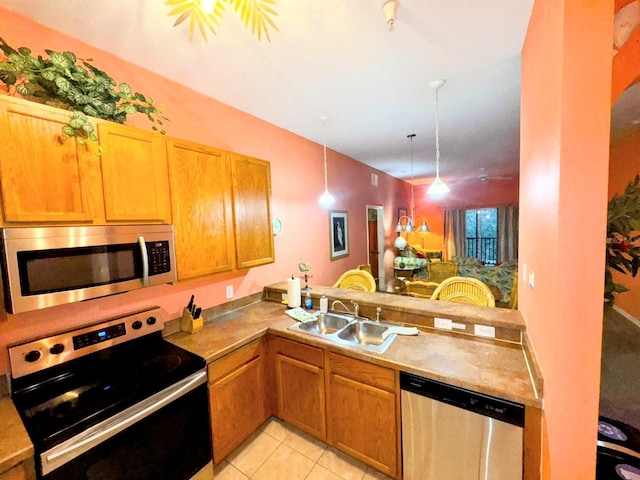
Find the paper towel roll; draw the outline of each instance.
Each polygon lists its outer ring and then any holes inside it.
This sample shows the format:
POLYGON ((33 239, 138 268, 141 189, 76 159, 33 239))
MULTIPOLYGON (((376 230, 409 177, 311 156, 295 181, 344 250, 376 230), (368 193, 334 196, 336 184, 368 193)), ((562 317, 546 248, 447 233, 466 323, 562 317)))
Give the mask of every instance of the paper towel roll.
POLYGON ((289 278, 287 281, 287 293, 288 305, 290 308, 299 307, 301 306, 301 286, 299 278, 289 278))

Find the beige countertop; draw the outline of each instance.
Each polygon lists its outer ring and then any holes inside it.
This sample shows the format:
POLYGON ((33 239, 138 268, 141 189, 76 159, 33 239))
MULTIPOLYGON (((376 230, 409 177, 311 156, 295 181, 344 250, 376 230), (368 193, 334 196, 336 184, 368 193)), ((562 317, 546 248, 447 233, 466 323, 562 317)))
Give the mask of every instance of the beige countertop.
MULTIPOLYGON (((399 370, 405 371, 483 393, 537 407, 541 406, 541 400, 537 397, 529 371, 529 367, 522 344, 474 337, 466 334, 443 332, 424 327, 418 336, 398 336, 385 353, 377 354, 355 347, 345 347, 323 338, 287 329, 296 322, 285 314, 286 307, 280 303, 261 301, 211 319, 205 323, 202 331, 192 334, 181 332, 169 335, 166 339, 177 345, 203 357, 209 362, 221 357, 269 332, 301 342, 318 346, 350 356, 399 370)), ((498 317, 497 323, 504 323, 503 313, 497 309, 492 309, 498 317)), ((490 323, 490 313, 482 312, 486 317, 486 323, 490 323)), ((514 327, 521 328, 517 320, 514 327)), ((455 314, 460 315, 461 310, 457 309, 455 314)))
POLYGON ((14 406, 10 397, 6 396, 0 398, 0 428, 2 432, 0 436, 0 475, 18 464, 34 455, 34 448, 17 411, 14 406))
MULTIPOLYGON (((530 373, 538 371, 525 354, 526 349, 522 341, 525 325, 519 313, 505 309, 478 307, 419 299, 382 293, 369 293, 323 287, 313 287, 312 294, 316 308, 320 294, 326 294, 330 300, 341 298, 347 305, 351 299, 358 302, 364 315, 372 316, 376 305, 383 305, 382 321, 417 324, 421 329, 419 336, 398 336, 384 354, 377 354, 355 347, 345 347, 323 338, 288 330, 296 322, 285 314, 286 306, 278 302, 287 284, 275 284, 265 288, 265 297, 273 301, 261 301, 215 316, 206 316, 203 330, 194 334, 179 332, 168 335, 167 340, 200 356, 211 362, 258 338, 270 333, 392 368, 398 371, 405 371, 479 392, 540 408, 541 400, 534 387, 541 379, 532 377, 530 373), (434 317, 446 318, 468 324, 465 333, 451 333, 433 329, 434 317), (507 340, 494 340, 476 337, 468 333, 474 323, 496 327, 497 336, 507 340)), ((0 474, 34 455, 33 446, 10 397, 0 397, 0 474)))

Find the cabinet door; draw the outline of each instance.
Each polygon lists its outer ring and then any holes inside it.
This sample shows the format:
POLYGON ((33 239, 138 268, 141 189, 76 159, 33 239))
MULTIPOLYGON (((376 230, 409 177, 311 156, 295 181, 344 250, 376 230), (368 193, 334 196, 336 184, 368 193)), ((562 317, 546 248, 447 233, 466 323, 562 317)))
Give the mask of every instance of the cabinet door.
MULTIPOLYGON (((70 112, 4 96, 0 101, 0 171, 3 214, 5 223, 20 222, 51 223, 56 222, 89 222, 92 218, 92 207, 90 203, 90 190, 87 186, 92 155, 90 150, 92 146, 78 146, 75 140, 62 134, 61 128, 70 120, 70 112)), ((95 172, 99 173, 98 159, 93 159, 95 172)))
POLYGON ((270 203, 271 195, 270 168, 269 162, 242 156, 232 153, 233 200, 234 208, 234 221, 237 268, 248 268, 264 264, 275 262, 270 203))
POLYGON ((184 279, 232 270, 233 266, 233 233, 231 195, 231 175, 228 157, 213 148, 175 139, 168 139, 167 146, 169 161, 172 210, 175 237, 178 279, 184 279))
POLYGON ((106 222, 146 222, 171 223, 168 169, 164 138, 159 134, 112 123, 100 123, 98 127, 100 143, 104 148, 101 158, 105 213, 106 222))
POLYGON ((277 353, 275 360, 276 364, 276 379, 278 398, 278 417, 322 440, 326 439, 326 420, 324 374, 324 369, 277 353))
POLYGON ((397 472, 397 460, 396 397, 393 393, 332 373, 330 379, 330 398, 329 405, 332 439, 335 446, 381 471, 391 476, 395 476, 397 472))
POLYGON ((266 420, 267 414, 265 404, 264 357, 258 357, 211 384, 209 388, 213 437, 214 463, 219 463, 266 420))

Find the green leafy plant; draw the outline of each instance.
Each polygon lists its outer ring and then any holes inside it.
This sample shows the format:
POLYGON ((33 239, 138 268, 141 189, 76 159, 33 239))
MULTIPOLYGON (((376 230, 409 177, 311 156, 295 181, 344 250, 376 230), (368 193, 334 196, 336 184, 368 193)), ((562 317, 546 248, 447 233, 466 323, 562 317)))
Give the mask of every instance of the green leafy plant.
POLYGON ((628 291, 624 285, 613 282, 612 269, 625 274, 630 273, 634 278, 637 274, 640 264, 640 246, 636 243, 640 237, 640 176, 637 175, 633 181, 628 184, 622 195, 614 195, 608 204, 607 233, 605 283, 605 307, 611 307, 615 300, 614 295, 628 291))
POLYGON ((5 84, 10 95, 18 94, 24 98, 70 110, 71 114, 69 122, 61 128, 65 135, 77 138, 78 143, 85 144, 87 140, 98 141, 95 130, 88 117, 95 117, 123 124, 128 115, 138 113, 146 115, 149 121, 153 123, 152 129, 164 134, 162 127, 167 118, 161 115, 161 107, 154 106, 153 99, 133 91, 127 83, 118 84, 108 74, 92 65, 92 59, 78 59, 74 53, 45 50, 49 58, 41 56, 34 57, 29 48, 23 47, 16 49, 7 44, 5 40, 0 37, 0 81, 5 84))

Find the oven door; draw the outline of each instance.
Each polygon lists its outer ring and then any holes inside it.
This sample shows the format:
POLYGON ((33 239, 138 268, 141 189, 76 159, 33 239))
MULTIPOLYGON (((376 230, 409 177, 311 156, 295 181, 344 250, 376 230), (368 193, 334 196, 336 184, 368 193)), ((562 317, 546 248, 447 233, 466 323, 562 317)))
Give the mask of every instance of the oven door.
POLYGON ((168 389, 135 406, 115 421, 108 420, 91 431, 79 436, 72 442, 66 442, 40 455, 39 478, 45 480, 188 480, 212 460, 212 449, 206 381, 206 371, 192 375, 188 380, 189 386, 181 385, 174 389, 175 393, 167 393, 168 389), (193 380, 197 376, 196 386, 192 388, 193 380), (122 425, 131 425, 121 430, 122 425))
POLYGON ((2 233, 3 258, 3 271, 8 311, 16 313, 128 291, 146 286, 172 282, 176 280, 173 246, 173 231, 171 225, 138 225, 134 226, 25 228, 4 229, 2 233))

